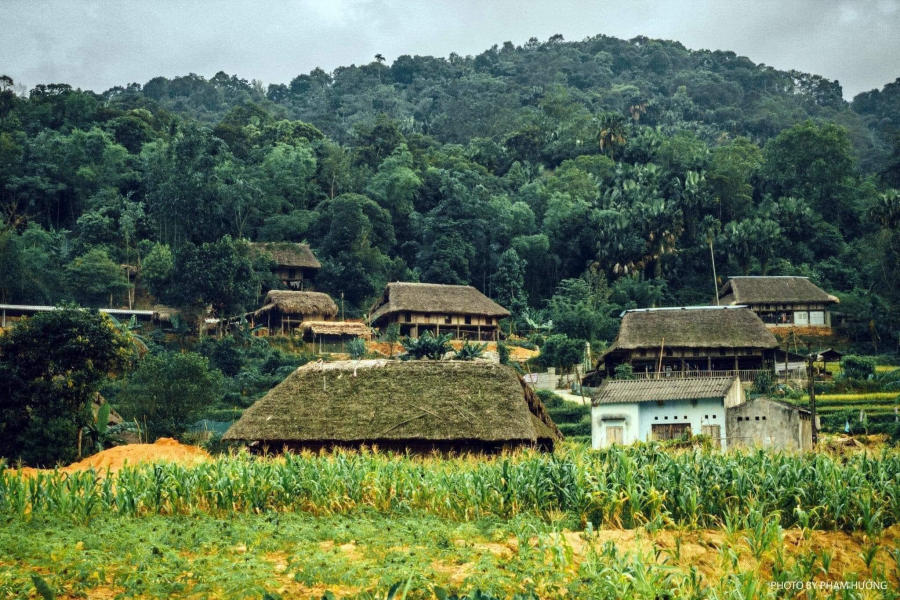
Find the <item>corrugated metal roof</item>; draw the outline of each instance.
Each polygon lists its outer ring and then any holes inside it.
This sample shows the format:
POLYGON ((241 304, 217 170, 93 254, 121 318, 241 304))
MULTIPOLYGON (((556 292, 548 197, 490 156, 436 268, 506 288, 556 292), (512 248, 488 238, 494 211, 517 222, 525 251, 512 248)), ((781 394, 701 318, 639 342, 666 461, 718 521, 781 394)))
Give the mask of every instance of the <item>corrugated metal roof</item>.
MULTIPOLYGON (((59 310, 59 307, 54 306, 36 305, 24 305, 0 304, 0 310, 5 310, 21 312, 46 312, 59 310)), ((123 315, 152 316, 154 311, 150 310, 122 309, 98 308, 98 312, 115 315, 123 315)))
POLYGON ((650 380, 607 380, 598 389, 592 401, 593 405, 693 399, 716 398, 724 398, 726 394, 737 378, 732 377, 700 378, 665 378, 650 380))

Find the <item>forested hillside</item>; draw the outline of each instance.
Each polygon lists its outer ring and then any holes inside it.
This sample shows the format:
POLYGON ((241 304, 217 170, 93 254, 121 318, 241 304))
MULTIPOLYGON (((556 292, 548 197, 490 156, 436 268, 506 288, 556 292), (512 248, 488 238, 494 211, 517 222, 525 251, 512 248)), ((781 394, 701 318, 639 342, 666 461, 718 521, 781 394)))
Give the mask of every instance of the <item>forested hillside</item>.
POLYGON ((348 314, 362 314, 387 280, 470 283, 511 309, 520 323, 553 320, 554 331, 589 340, 611 340, 621 308, 706 303, 714 297, 712 259, 720 281, 729 274, 801 274, 840 296, 846 334, 865 350, 896 351, 900 326, 900 187, 900 80, 845 103, 839 83, 806 73, 778 71, 729 52, 689 51, 678 43, 637 38, 629 41, 600 36, 571 44, 556 35, 545 42, 506 43, 474 57, 402 56, 389 65, 379 56, 370 64, 300 75, 287 84, 262 85, 232 76, 160 78, 96 93, 59 85, 38 86, 25 97, 16 96, 8 77, 0 85, 0 302, 51 303, 69 299, 87 305, 161 302, 183 307, 211 306, 220 317, 252 308, 273 283, 266 264, 252 257, 244 241, 309 241, 322 263, 316 288, 345 298, 348 314))

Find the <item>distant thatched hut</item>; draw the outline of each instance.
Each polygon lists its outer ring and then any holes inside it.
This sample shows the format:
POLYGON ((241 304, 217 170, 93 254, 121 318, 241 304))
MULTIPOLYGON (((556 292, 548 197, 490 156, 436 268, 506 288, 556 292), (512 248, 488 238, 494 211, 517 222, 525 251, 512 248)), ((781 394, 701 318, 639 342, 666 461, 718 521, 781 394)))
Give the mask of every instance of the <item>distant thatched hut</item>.
POLYGON ((338 307, 328 295, 320 292, 311 292, 272 290, 267 293, 263 306, 252 314, 254 322, 265 325, 271 334, 278 330, 283 334, 300 326, 303 321, 326 321, 334 318, 338 312, 338 307))
POLYGON ((299 243, 283 242, 258 242, 251 245, 255 252, 264 252, 271 255, 274 262, 273 271, 278 278, 288 287, 299 290, 308 287, 308 282, 322 266, 308 245, 299 243))
POLYGON ((499 330, 499 320, 510 315, 508 311, 473 287, 469 286, 403 282, 393 282, 388 284, 382 296, 371 308, 370 323, 375 327, 384 328, 393 323, 399 323, 401 335, 417 337, 426 331, 434 333, 453 333, 457 339, 497 340, 499 330))
POLYGON ((767 326, 773 328, 794 328, 803 333, 830 333, 831 323, 830 307, 839 302, 838 298, 821 289, 805 277, 795 276, 740 276, 729 278, 719 292, 719 305, 742 305, 757 313, 767 326))
POLYGON ((259 450, 266 445, 270 450, 370 445, 389 449, 479 451, 493 451, 523 445, 550 448, 562 436, 539 400, 510 367, 492 363, 452 361, 409 361, 367 360, 309 364, 298 369, 251 407, 229 430, 223 439, 250 443, 259 450))

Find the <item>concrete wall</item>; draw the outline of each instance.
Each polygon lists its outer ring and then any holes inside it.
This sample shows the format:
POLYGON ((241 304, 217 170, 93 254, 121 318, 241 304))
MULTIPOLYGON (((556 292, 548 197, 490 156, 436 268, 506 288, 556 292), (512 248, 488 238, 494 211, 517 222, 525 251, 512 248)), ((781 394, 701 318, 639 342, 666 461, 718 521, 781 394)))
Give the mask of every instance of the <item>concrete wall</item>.
POLYGON ((604 404, 592 407, 591 415, 592 423, 592 447, 599 448, 609 445, 607 430, 609 426, 624 425, 623 443, 628 444, 638 441, 651 441, 652 425, 690 423, 691 433, 695 435, 702 433, 704 425, 718 425, 720 429, 720 442, 723 449, 727 446, 726 431, 726 413, 722 399, 706 399, 695 401, 688 400, 618 404, 604 404))
POLYGON ((630 444, 640 440, 640 405, 636 403, 627 404, 608 404, 593 406, 591 410, 592 430, 592 448, 601 448, 610 445, 607 433, 610 426, 624 426, 623 444, 630 444))
POLYGON ((737 407, 728 409, 727 420, 727 436, 732 447, 741 447, 756 446, 779 449, 788 449, 805 450, 812 447, 812 424, 808 414, 797 409, 765 398, 757 398, 737 407))

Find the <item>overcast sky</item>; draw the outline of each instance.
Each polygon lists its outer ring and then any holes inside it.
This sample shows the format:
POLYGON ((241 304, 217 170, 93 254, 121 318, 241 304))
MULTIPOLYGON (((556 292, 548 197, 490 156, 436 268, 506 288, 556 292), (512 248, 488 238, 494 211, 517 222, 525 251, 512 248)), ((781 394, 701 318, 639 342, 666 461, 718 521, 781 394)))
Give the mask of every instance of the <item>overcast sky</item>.
POLYGON ((900 0, 690 0, 664 2, 652 0, 420 0, 416 1, 368 0, 197 1, 0 0, 0 71, 31 88, 35 83, 60 82, 98 91, 132 82, 144 83, 156 75, 171 77, 192 72, 208 77, 219 71, 269 83, 283 83, 318 66, 330 71, 337 66, 368 63, 379 52, 390 62, 401 54, 446 56, 451 52, 474 54, 508 39, 518 45, 533 36, 543 40, 558 32, 570 41, 601 33, 626 39, 639 35, 680 41, 690 49, 728 49, 779 69, 798 69, 841 81, 846 99, 860 92, 882 86, 900 76, 900 0))

